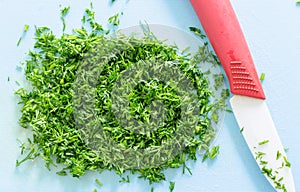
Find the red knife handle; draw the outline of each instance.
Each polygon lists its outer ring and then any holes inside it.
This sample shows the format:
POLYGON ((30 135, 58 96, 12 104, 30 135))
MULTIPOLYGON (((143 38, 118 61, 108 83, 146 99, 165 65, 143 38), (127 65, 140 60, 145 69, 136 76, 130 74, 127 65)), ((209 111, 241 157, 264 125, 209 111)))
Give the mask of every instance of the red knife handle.
POLYGON ((266 99, 258 76, 247 44, 235 13, 229 0, 190 0, 207 35, 209 40, 219 59, 225 71, 230 83, 230 89, 233 94, 248 96, 262 99, 266 99))

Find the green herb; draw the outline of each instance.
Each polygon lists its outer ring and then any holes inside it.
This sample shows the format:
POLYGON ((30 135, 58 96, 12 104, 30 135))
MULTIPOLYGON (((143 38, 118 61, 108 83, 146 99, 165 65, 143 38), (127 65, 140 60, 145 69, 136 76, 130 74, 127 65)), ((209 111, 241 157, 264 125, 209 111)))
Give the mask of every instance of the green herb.
POLYGON ((9 82, 10 81, 10 77, 8 75, 7 81, 9 82))
MULTIPOLYGON (((185 162, 197 159, 196 152, 201 149, 208 150, 211 141, 215 136, 215 131, 212 126, 211 112, 217 110, 217 106, 224 106, 225 99, 228 94, 228 90, 224 90, 221 100, 216 104, 209 101, 213 91, 208 88, 208 81, 205 75, 195 65, 200 62, 213 62, 217 64, 217 60, 207 48, 207 44, 199 48, 199 52, 194 55, 180 55, 179 47, 167 45, 149 33, 142 38, 120 36, 112 37, 100 24, 95 21, 95 12, 86 8, 82 23, 82 28, 73 29, 71 34, 64 33, 58 37, 47 27, 36 27, 34 49, 29 51, 24 71, 26 79, 30 82, 31 88, 22 87, 14 93, 19 96, 22 114, 19 123, 21 127, 31 130, 33 139, 21 145, 21 154, 26 156, 21 160, 16 162, 17 166, 26 161, 39 157, 43 159, 47 168, 59 165, 65 167, 56 173, 63 176, 69 174, 75 177, 83 176, 89 171, 113 170, 121 176, 127 169, 132 173, 138 173, 140 178, 148 179, 149 183, 165 180, 164 170, 170 168, 178 168, 182 165, 191 173, 190 169, 186 167, 185 162), (88 113, 82 118, 78 117, 74 106, 77 101, 75 91, 80 91, 88 95, 88 90, 83 86, 75 86, 82 68, 85 64, 84 59, 92 53, 98 64, 103 64, 105 70, 98 76, 98 80, 93 97, 96 101, 94 108, 105 133, 116 142, 128 149, 148 149, 154 151, 165 142, 174 140, 174 134, 180 129, 181 99, 172 86, 155 79, 138 83, 131 93, 126 96, 129 103, 128 113, 143 122, 151 122, 151 105, 163 103, 162 113, 167 108, 166 121, 154 131, 143 134, 135 134, 131 131, 124 128, 116 118, 112 110, 112 93, 114 86, 118 79, 127 69, 143 62, 157 60, 176 64, 179 70, 186 75, 192 83, 199 102, 194 106, 190 106, 191 110, 197 107, 201 110, 197 113, 198 124, 192 128, 194 135, 190 138, 178 137, 177 139, 187 139, 188 143, 183 151, 157 167, 133 169, 119 166, 114 163, 125 158, 121 156, 101 155, 108 153, 106 148, 93 149, 88 142, 82 138, 87 134, 98 136, 93 130, 80 130, 78 125, 87 126, 85 118, 90 118, 88 113), (102 59, 95 48, 99 48, 98 52, 109 50, 108 60, 102 59), (114 46, 128 48, 121 51, 114 46), (104 43, 102 47, 97 46, 100 42, 104 43), (160 101, 155 103, 152 99, 160 101)), ((215 158, 219 151, 219 146, 215 146, 206 155, 211 159, 215 158)), ((115 26, 119 24, 118 14, 110 18, 109 22, 115 26)), ((61 10, 62 21, 71 8, 67 7, 61 10)), ((162 152, 171 157, 172 150, 166 150, 162 152)), ((170 190, 173 190, 175 183, 170 181, 170 190)), ((129 176, 120 180, 129 183, 129 176)), ((134 158, 127 158, 128 162, 136 161, 134 158)), ((137 69, 136 74, 142 73, 137 69)), ((115 152, 121 148, 114 148, 115 152)), ((96 179, 96 183, 102 183, 96 179)), ((121 93, 126 91, 120 89, 121 93)), ((86 102, 91 102, 87 98, 86 102)))
POLYGON ((278 149, 276 156, 276 160, 278 160, 282 155, 278 149))
POLYGON ((94 189, 93 192, 97 192, 97 189, 94 189))
POLYGON ((189 27, 190 31, 194 33, 194 34, 198 36, 202 39, 206 38, 206 37, 199 28, 193 27, 189 27))
POLYGON ((272 175, 272 168, 268 169, 267 167, 262 167, 262 169, 261 169, 263 174, 267 174, 265 175, 270 176, 272 175))
POLYGON ((265 166, 263 166, 262 169, 262 173, 264 174, 273 181, 274 184, 276 189, 280 189, 285 192, 287 192, 285 185, 285 184, 282 183, 283 179, 283 177, 280 177, 278 180, 277 177, 278 171, 274 171, 272 168, 268 168, 265 166))
POLYGON ((262 167, 262 173, 268 175, 266 176, 271 177, 272 175, 272 170, 273 172, 272 168, 262 167))
POLYGON ((283 156, 286 168, 287 167, 291 167, 291 164, 288 160, 286 156, 283 156))
POLYGON ((29 29, 29 25, 25 24, 23 28, 23 31, 22 36, 18 39, 17 46, 19 46, 22 40, 26 33, 29 29))
POLYGON ((114 26, 118 26, 120 22, 119 17, 119 13, 118 13, 114 15, 110 17, 109 16, 108 22, 114 26))
POLYGON ((174 192, 173 191, 175 187, 175 182, 170 182, 169 184, 169 188, 170 192, 174 192))
POLYGON ((152 186, 150 192, 154 192, 154 188, 152 186))
POLYGON ((107 34, 109 30, 105 31, 102 25, 96 22, 95 21, 95 12, 90 9, 85 9, 84 15, 83 16, 81 20, 84 25, 87 25, 85 29, 83 25, 83 29, 86 30, 86 28, 92 28, 92 33, 95 34, 100 35, 104 33, 106 33, 107 34))
POLYGON ((26 24, 25 26, 24 24, 24 28, 23 31, 26 32, 28 31, 29 27, 30 26, 26 24))
POLYGON ((192 173, 190 169, 186 164, 187 163, 183 162, 183 168, 182 172, 184 175, 186 169, 188 171, 191 176, 192 174, 192 173))
POLYGON ((214 159, 219 153, 219 147, 220 149, 219 145, 217 146, 212 147, 212 148, 211 150, 207 150, 203 157, 202 162, 206 160, 207 158, 214 159))
POLYGON ((214 85, 215 90, 216 90, 223 85, 224 79, 224 75, 222 74, 214 74, 213 77, 215 82, 214 85))
POLYGON ((99 186, 103 186, 103 183, 97 179, 95 181, 99 186))
POLYGON ((268 164, 268 162, 263 160, 260 160, 260 165, 264 165, 268 164))
POLYGON ((69 13, 70 7, 69 5, 68 7, 64 7, 61 11, 61 16, 64 17, 69 13))
POLYGON ((265 73, 261 73, 260 79, 262 82, 265 78, 265 73))
POLYGON ((269 140, 266 140, 259 142, 258 145, 263 145, 269 142, 269 140))
POLYGON ((127 174, 126 178, 124 177, 123 176, 119 182, 124 183, 130 183, 130 179, 128 175, 127 174))
POLYGON ((63 170, 60 171, 55 173, 61 176, 66 176, 67 174, 67 172, 63 170))
POLYGON ((70 7, 71 6, 69 6, 64 8, 60 11, 61 13, 61 20, 63 24, 63 33, 65 31, 66 25, 65 19, 64 19, 67 14, 69 13, 70 7))
MULTIPOLYGON (((219 120, 219 110, 225 110, 227 106, 226 101, 229 95, 229 90, 227 89, 223 89, 219 98, 216 98, 216 100, 214 106, 211 110, 212 111, 212 115, 211 118, 214 123, 217 123, 219 120)), ((225 80, 221 77, 224 75, 220 74, 219 75, 215 75, 213 76, 215 80, 214 83, 215 81, 214 88, 216 90, 217 90, 217 86, 215 86, 216 83, 217 85, 221 87, 223 83, 222 81, 225 80), (222 78, 217 78, 220 77, 222 78)))
POLYGON ((244 131, 244 127, 243 126, 240 130, 240 134, 241 133, 244 131))
POLYGON ((300 0, 296 0, 296 3, 299 4, 300 2, 300 0))
POLYGON ((210 150, 209 157, 210 159, 214 159, 219 153, 219 147, 220 149, 219 145, 217 146, 212 147, 211 152, 210 150))
MULTIPOLYGON (((24 162, 28 160, 32 160, 36 158, 38 155, 39 157, 39 154, 35 148, 33 147, 32 147, 25 150, 29 151, 27 155, 20 161, 16 160, 16 164, 17 168, 19 166, 24 162)), ((24 147, 23 145, 22 148, 23 146, 21 154, 22 153, 23 153, 25 148, 24 147)))
MULTIPOLYGON (((285 166, 290 167, 290 163, 288 162, 286 157, 284 157, 284 161, 281 166, 274 170, 274 169, 267 167, 268 162, 264 160, 264 155, 265 157, 266 153, 258 151, 259 152, 255 152, 256 156, 256 159, 260 161, 259 162, 262 167, 261 169, 263 174, 265 174, 274 184, 276 189, 281 189, 282 191, 287 192, 285 185, 282 182, 284 177, 278 178, 278 173, 279 173, 278 169, 282 169, 285 166)), ((276 160, 278 160, 282 155, 279 150, 278 152, 277 150, 276 160)))
POLYGON ((256 159, 262 159, 264 155, 265 157, 266 153, 259 151, 254 153, 256 154, 256 159))
POLYGON ((278 167, 278 169, 282 169, 285 165, 285 164, 286 163, 282 162, 280 167, 278 167))
POLYGON ((21 36, 18 40, 17 45, 18 46, 19 46, 22 40, 22 38, 21 36))

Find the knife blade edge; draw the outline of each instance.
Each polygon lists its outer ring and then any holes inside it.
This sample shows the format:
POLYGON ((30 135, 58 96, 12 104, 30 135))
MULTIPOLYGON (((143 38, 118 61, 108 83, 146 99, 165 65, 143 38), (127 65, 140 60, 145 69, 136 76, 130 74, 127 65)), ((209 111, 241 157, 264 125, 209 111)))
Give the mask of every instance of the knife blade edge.
POLYGON ((275 126, 267 106, 264 100, 246 96, 234 95, 230 100, 233 112, 235 116, 242 133, 248 145, 251 152, 262 172, 266 177, 272 186, 278 191, 282 191, 295 192, 295 187, 293 177, 287 157, 284 149, 282 145, 275 126))

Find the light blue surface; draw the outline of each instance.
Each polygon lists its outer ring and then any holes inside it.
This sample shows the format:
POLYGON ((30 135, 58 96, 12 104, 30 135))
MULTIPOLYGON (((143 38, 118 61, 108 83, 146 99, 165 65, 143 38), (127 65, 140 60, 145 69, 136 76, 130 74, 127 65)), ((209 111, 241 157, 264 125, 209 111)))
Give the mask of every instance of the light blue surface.
MULTIPOLYGON (((43 165, 42 160, 32 163, 28 162, 20 167, 15 169, 15 161, 19 156, 18 144, 16 138, 23 138, 26 132, 18 126, 17 122, 20 115, 13 92, 17 89, 16 80, 22 82, 23 74, 15 69, 24 58, 26 53, 33 45, 33 26, 50 26, 58 35, 62 27, 59 15, 60 5, 71 5, 71 11, 67 18, 67 31, 80 26, 80 22, 84 9, 89 7, 89 1, 79 0, 70 2, 55 0, 50 1, 42 0, 0 0, 0 19, 1 23, 0 50, 0 104, 0 191, 7 192, 28 191, 57 191, 91 191, 96 188, 100 191, 127 191, 136 192, 151 191, 146 181, 131 177, 131 184, 119 184, 119 177, 112 173, 106 171, 101 175, 97 173, 90 173, 80 179, 57 176, 54 171, 49 172, 43 165), (30 24, 30 30, 18 48, 16 44, 21 34, 24 24, 30 24), (99 189, 95 183, 95 177, 103 182, 104 186, 99 189), (9 76, 11 81, 6 81, 9 76)), ((267 103, 283 143, 289 150, 287 154, 292 166, 297 191, 300 192, 300 132, 299 103, 300 88, 299 84, 300 62, 300 6, 296 6, 295 0, 231 0, 241 24, 251 51, 259 74, 264 72, 266 76, 263 85, 267 98, 267 103)), ((233 115, 228 113, 222 128, 215 143, 221 145, 220 154, 214 162, 206 163, 191 163, 193 175, 181 175, 181 170, 168 170, 167 182, 155 185, 156 191, 168 191, 169 181, 176 181, 174 192, 227 191, 274 191, 259 170, 240 132, 233 115)), ((119 0, 112 6, 105 0, 98 0, 93 2, 97 20, 104 24, 108 17, 118 12, 123 11, 120 28, 124 28, 139 24, 140 20, 148 23, 168 25, 187 31, 189 26, 201 26, 188 0, 128 0, 119 0)))

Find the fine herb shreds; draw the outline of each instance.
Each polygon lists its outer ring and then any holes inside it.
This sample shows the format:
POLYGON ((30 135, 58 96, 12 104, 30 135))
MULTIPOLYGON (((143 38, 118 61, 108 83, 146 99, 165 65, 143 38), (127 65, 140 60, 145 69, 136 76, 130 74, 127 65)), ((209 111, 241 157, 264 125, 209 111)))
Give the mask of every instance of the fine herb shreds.
MULTIPOLYGON (((209 51, 205 51, 206 44, 197 55, 192 58, 180 55, 177 47, 167 45, 152 36, 140 39, 133 37, 115 37, 107 36, 108 31, 104 30, 102 26, 95 21, 93 11, 86 9, 83 19, 83 27, 76 29, 70 34, 63 33, 59 38, 48 27, 36 27, 34 49, 28 52, 29 59, 26 60, 25 73, 26 78, 31 84, 30 88, 24 87, 16 91, 22 105, 21 111, 22 115, 19 122, 22 127, 32 130, 32 139, 28 139, 28 143, 22 143, 21 152, 25 157, 16 163, 18 167, 24 161, 38 157, 43 158, 48 169, 52 166, 60 165, 64 168, 56 173, 63 176, 69 174, 75 177, 83 176, 88 170, 98 171, 103 170, 113 170, 121 176, 126 170, 112 163, 114 157, 108 156, 102 157, 98 152, 91 148, 83 138, 82 132, 77 126, 74 115, 73 98, 73 86, 79 68, 87 53, 101 42, 108 42, 105 48, 111 43, 119 42, 129 45, 130 49, 114 55, 112 60, 106 65, 103 72, 99 78, 99 83, 96 87, 96 106, 97 114, 103 121, 103 130, 108 133, 113 140, 130 149, 154 147, 161 145, 166 141, 172 139, 172 135, 176 130, 176 121, 171 118, 178 118, 180 102, 175 91, 162 82, 155 80, 139 83, 135 90, 129 94, 130 113, 142 121, 148 121, 150 116, 149 106, 154 98, 164 102, 165 107, 169 110, 168 118, 170 118, 166 125, 147 135, 135 134, 119 125, 111 111, 111 92, 114 84, 122 72, 126 70, 129 66, 142 60, 149 60, 153 59, 170 62, 174 61, 178 62, 179 69, 191 80, 198 96, 200 108, 198 124, 194 129, 194 135, 180 154, 174 156, 165 163, 155 167, 136 169, 130 169, 130 173, 138 173, 141 178, 147 179, 150 183, 165 180, 164 169, 181 167, 189 159, 196 160, 197 149, 208 150, 210 141, 215 135, 209 115, 214 105, 209 103, 212 91, 208 89, 208 82, 202 73, 195 67, 199 60, 211 62, 215 59, 209 51)), ((214 147, 207 156, 212 159, 217 155, 219 147, 214 147)), ((61 11, 62 18, 69 12, 69 6, 61 11)), ((114 18, 109 22, 118 25, 118 17, 114 18)), ((122 177, 121 182, 129 182, 129 177, 122 177)), ((174 184, 170 183, 170 191, 174 184)), ((103 185, 97 180, 98 185, 103 185)))
POLYGON ((97 42, 103 38, 103 36, 96 36, 93 32, 89 33, 84 29, 75 30, 73 34, 64 34, 60 37, 56 37, 51 30, 45 27, 36 28, 36 41, 34 45, 34 50, 28 52, 29 58, 26 62, 25 75, 27 80, 31 81, 32 89, 28 90, 21 88, 15 92, 20 98, 20 104, 24 104, 21 110, 22 115, 19 121, 20 125, 25 128, 32 128, 33 138, 32 148, 25 159, 32 159, 40 155, 44 159, 48 168, 50 165, 61 164, 65 165, 63 172, 58 172, 61 176, 68 170, 75 178, 84 175, 87 170, 94 170, 104 168, 101 160, 94 152, 90 150, 82 140, 79 132, 75 126, 72 105, 72 86, 75 76, 76 70, 83 58, 86 51, 97 44, 97 42))
POLYGON ((172 180, 169 184, 169 188, 170 192, 173 192, 175 186, 175 182, 172 182, 172 180))
POLYGON ((196 33, 194 34, 198 36, 202 39, 206 38, 206 37, 200 29, 195 27, 189 27, 190 31, 196 33))
POLYGON ((17 43, 17 46, 19 46, 22 40, 26 33, 29 29, 29 25, 25 24, 23 28, 23 32, 22 35, 19 39, 17 43))
MULTIPOLYGON (((114 26, 118 26, 120 22, 119 17, 120 16, 118 12, 117 14, 113 15, 114 16, 109 17, 108 22, 114 26)), ((121 14, 122 16, 122 13, 121 14)))
POLYGON ((127 178, 123 177, 122 176, 121 180, 118 181, 121 183, 130 183, 130 179, 128 175, 125 177, 127 178))
POLYGON ((260 79, 262 82, 265 78, 265 73, 261 73, 260 79))
POLYGON ((103 184, 100 180, 96 179, 95 181, 100 187, 104 185, 103 184))
POLYGON ((269 140, 264 140, 260 142, 259 141, 258 145, 263 145, 269 142, 269 140))
POLYGON ((63 24, 63 29, 62 29, 64 33, 66 27, 65 16, 69 13, 70 7, 71 6, 69 6, 64 8, 60 11, 61 13, 61 20, 63 24))
POLYGON ((207 150, 203 157, 202 161, 204 161, 208 158, 213 159, 219 154, 219 147, 220 149, 219 145, 212 147, 211 150, 207 150))

